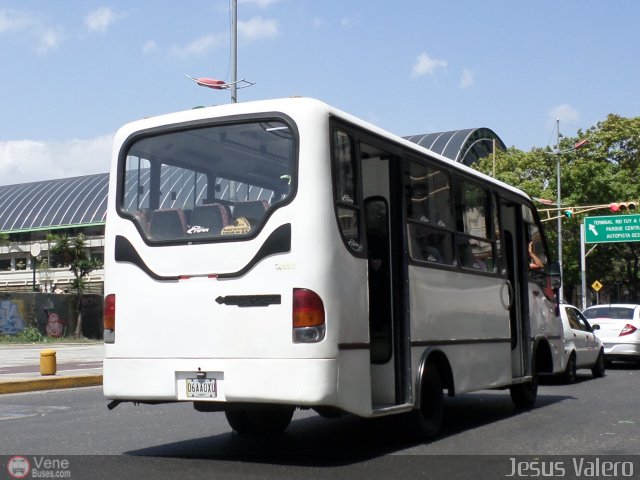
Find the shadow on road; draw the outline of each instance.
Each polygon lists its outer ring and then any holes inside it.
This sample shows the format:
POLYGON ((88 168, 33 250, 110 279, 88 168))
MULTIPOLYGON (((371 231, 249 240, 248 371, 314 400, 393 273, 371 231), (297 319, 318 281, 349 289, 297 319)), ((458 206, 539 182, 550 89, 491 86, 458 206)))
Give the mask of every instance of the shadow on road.
MULTIPOLYGON (((349 415, 336 419, 327 419, 315 416, 294 420, 284 434, 275 435, 241 435, 233 432, 170 443, 124 452, 128 455, 139 456, 211 459, 230 461, 314 467, 334 467, 362 462, 409 449, 420 444, 410 441, 403 433, 398 416, 394 416, 372 419, 365 419, 349 415)), ((440 436, 431 442, 435 443, 451 436, 519 415, 523 411, 515 409, 507 391, 469 394, 447 399, 445 406, 445 419, 440 436)), ((564 395, 539 395, 535 408, 540 409, 572 397, 564 395)))

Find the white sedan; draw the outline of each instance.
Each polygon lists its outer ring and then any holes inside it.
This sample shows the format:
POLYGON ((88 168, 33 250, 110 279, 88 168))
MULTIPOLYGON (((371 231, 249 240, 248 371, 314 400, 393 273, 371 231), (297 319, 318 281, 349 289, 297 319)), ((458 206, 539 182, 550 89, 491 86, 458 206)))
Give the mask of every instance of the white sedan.
POLYGON ((607 361, 616 360, 637 362, 640 366, 640 305, 634 304, 610 304, 589 307, 582 312, 589 319, 604 345, 605 357, 607 361))
POLYGON ((563 327, 564 352, 563 359, 563 378, 568 384, 576 381, 576 371, 581 368, 590 368, 594 377, 602 377, 605 373, 605 361, 603 344, 598 337, 594 334, 594 330, 578 308, 568 304, 560 304, 560 310, 563 327))

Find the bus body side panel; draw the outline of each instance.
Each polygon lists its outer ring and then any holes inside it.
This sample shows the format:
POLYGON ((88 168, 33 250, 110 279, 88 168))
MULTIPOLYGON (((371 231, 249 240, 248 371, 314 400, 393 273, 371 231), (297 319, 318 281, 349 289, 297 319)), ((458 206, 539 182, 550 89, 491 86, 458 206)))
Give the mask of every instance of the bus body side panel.
POLYGON ((535 339, 541 337, 546 338, 551 348, 551 353, 553 365, 553 373, 559 373, 563 371, 563 363, 564 347, 562 322, 560 318, 556 313, 556 307, 555 302, 549 299, 539 284, 531 281, 528 284, 528 290, 530 311, 531 333, 532 346, 535 339))
POLYGON ((501 299, 501 291, 505 279, 427 267, 409 266, 409 277, 411 308, 412 363, 414 371, 419 371, 418 367, 425 347, 437 348, 445 353, 451 366, 456 394, 511 384, 511 356, 509 314, 501 299))

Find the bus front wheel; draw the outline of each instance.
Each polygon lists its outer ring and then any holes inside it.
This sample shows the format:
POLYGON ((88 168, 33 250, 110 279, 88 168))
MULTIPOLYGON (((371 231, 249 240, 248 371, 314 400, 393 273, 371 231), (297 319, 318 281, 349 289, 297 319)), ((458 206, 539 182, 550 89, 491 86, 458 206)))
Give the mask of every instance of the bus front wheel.
POLYGON ((229 424, 234 431, 243 434, 269 434, 282 433, 290 425, 294 411, 294 407, 281 405, 266 405, 262 406, 231 407, 225 410, 225 415, 229 424))

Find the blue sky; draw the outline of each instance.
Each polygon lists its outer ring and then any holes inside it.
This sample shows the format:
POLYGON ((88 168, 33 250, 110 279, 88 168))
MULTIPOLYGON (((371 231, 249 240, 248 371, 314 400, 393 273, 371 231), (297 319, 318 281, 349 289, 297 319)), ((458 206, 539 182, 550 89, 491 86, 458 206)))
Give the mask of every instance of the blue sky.
MULTIPOLYGON (((640 2, 633 0, 607 2, 600 0, 238 0, 238 75, 257 84, 238 91, 239 102, 299 95, 317 98, 400 135, 479 127, 490 127, 508 144, 524 150, 553 144, 555 119, 560 118, 561 131, 569 136, 596 124, 612 112, 629 118, 640 115, 640 69, 637 27, 640 16, 640 2)), ((230 0, 141 1, 47 0, 0 0, 0 185, 107 172, 113 135, 122 124, 142 117, 230 101, 229 92, 199 88, 184 75, 229 79, 230 0)))

